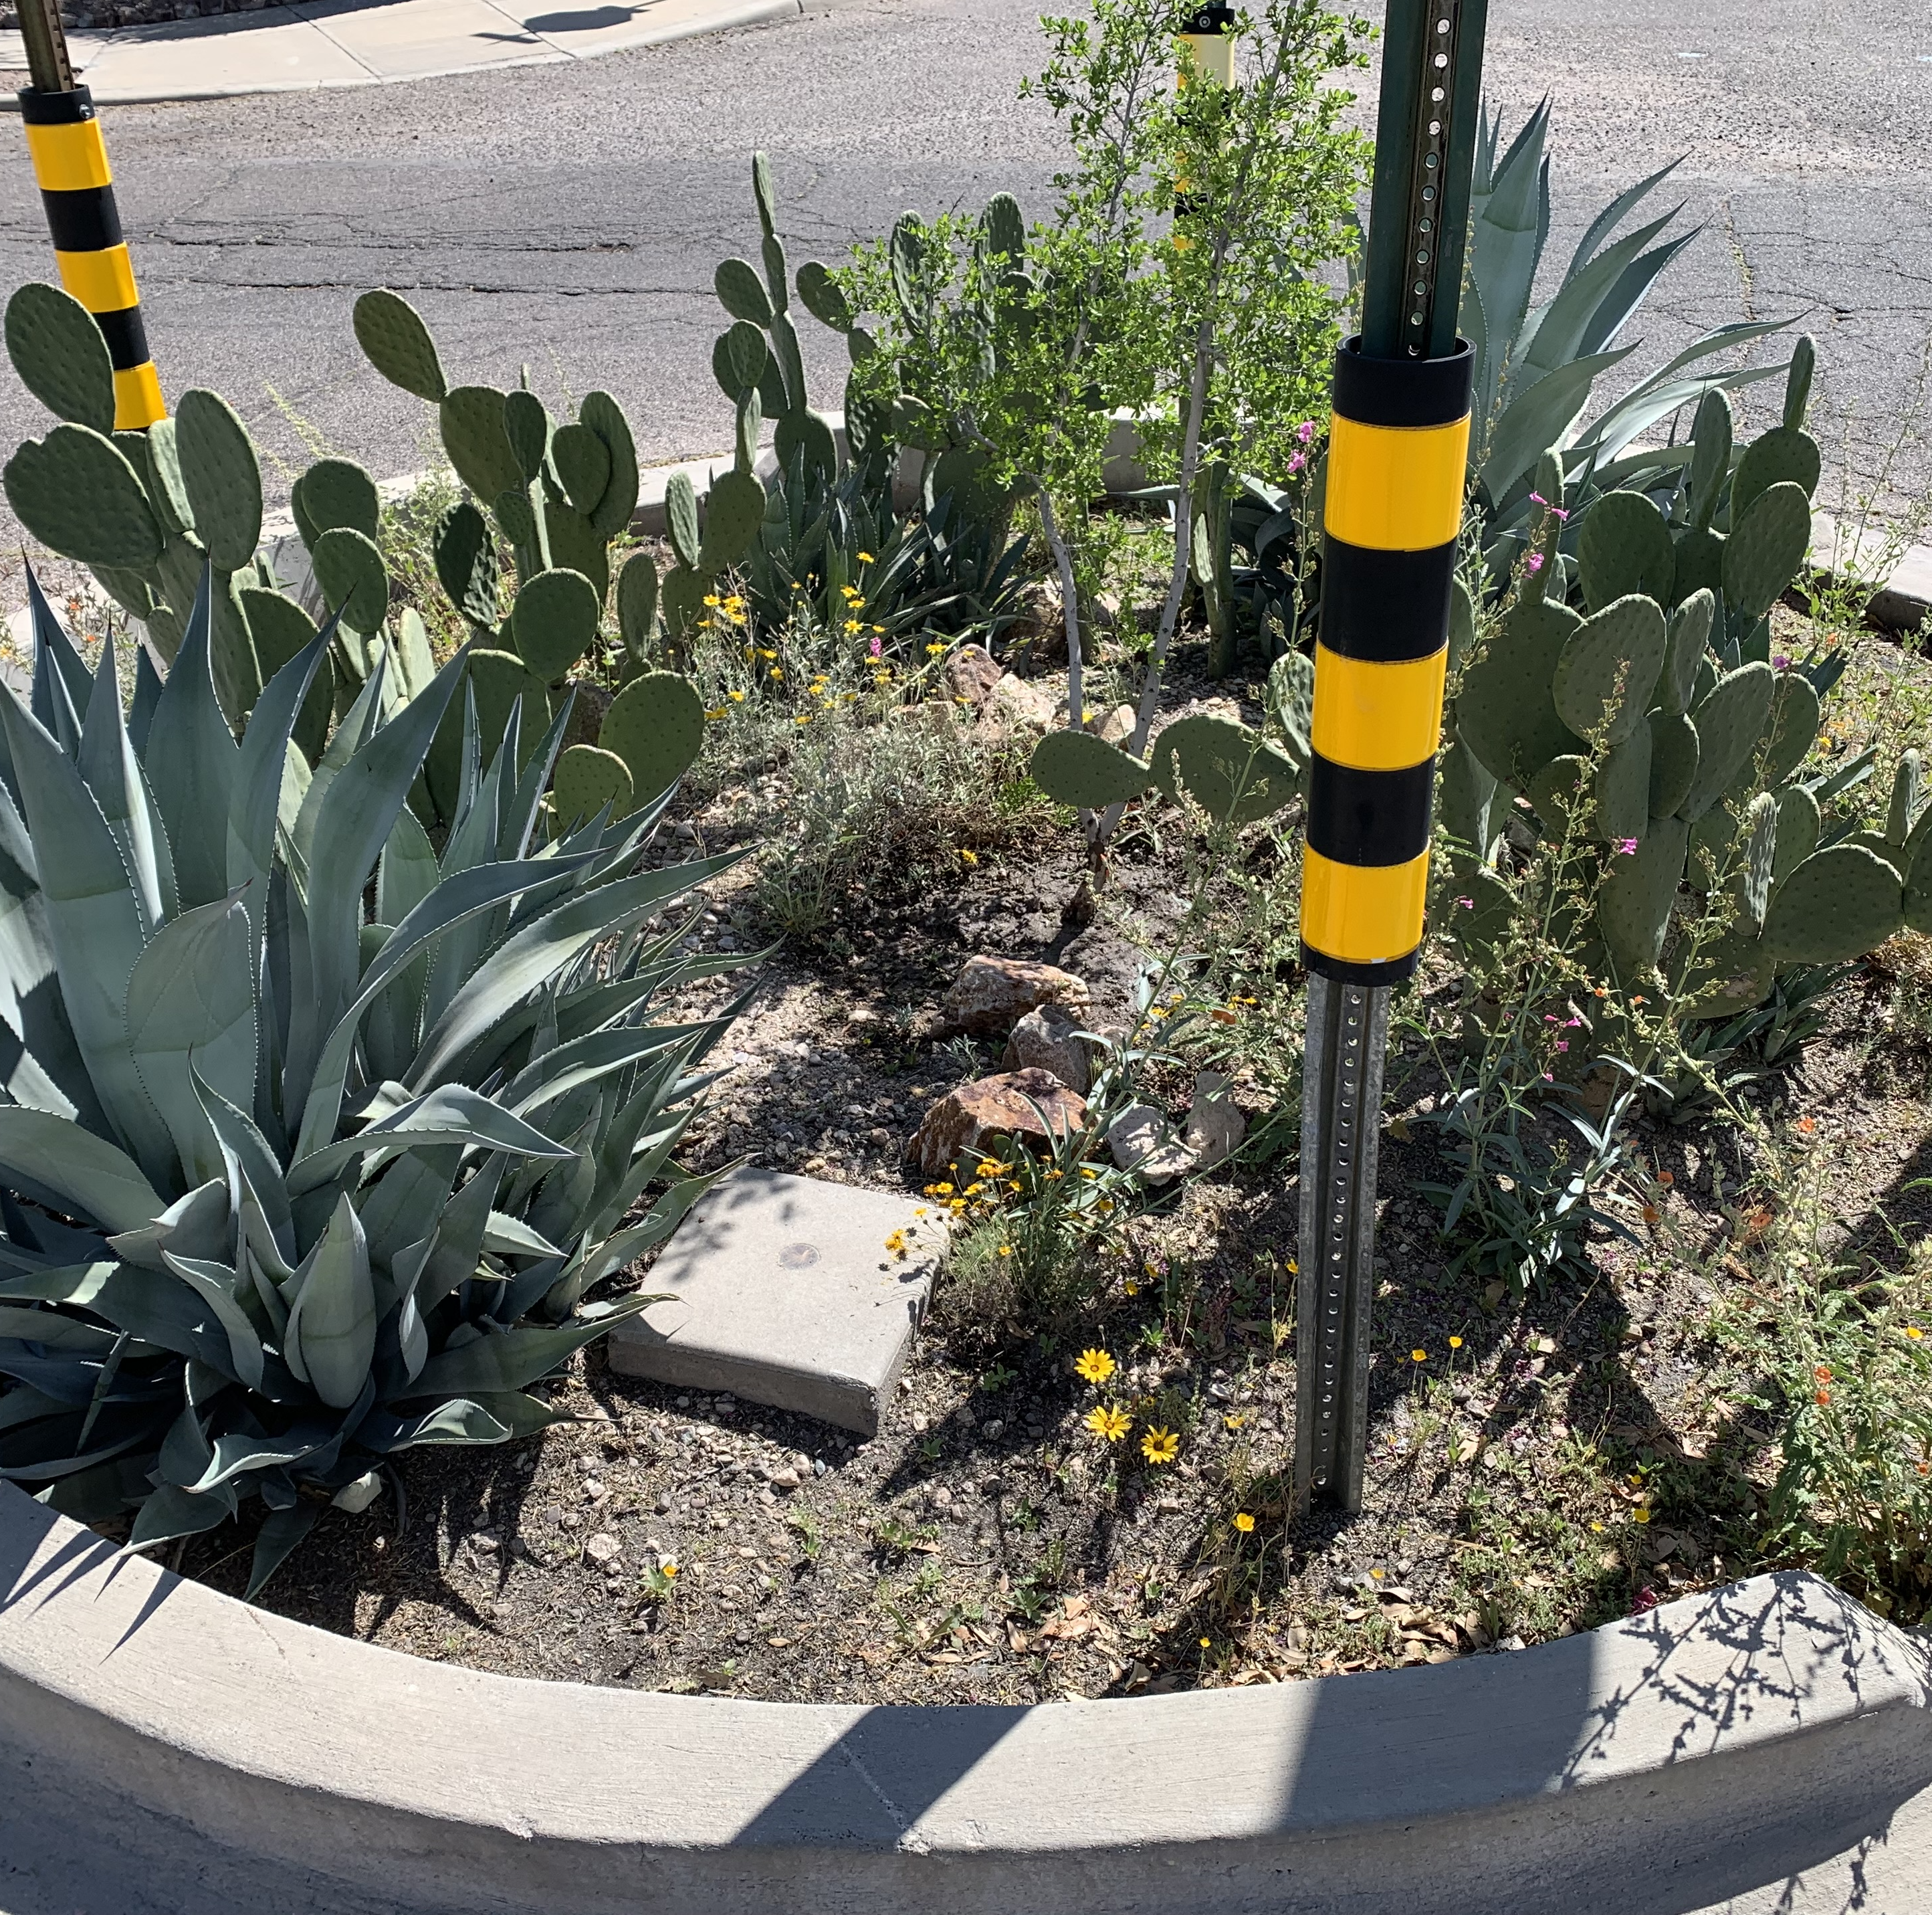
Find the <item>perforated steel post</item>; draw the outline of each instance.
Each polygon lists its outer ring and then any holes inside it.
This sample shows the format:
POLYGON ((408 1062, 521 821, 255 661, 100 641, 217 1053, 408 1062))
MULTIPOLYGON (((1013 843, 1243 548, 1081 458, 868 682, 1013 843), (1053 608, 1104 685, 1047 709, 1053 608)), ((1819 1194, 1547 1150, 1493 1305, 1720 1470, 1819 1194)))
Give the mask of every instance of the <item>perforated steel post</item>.
POLYGON ((1360 1508, 1366 1445, 1378 1136, 1390 989, 1414 972, 1423 939, 1436 752, 1441 726, 1453 574, 1462 510, 1473 356, 1455 333, 1480 84, 1484 0, 1390 0, 1386 29, 1362 332, 1337 353, 1325 494, 1322 620, 1316 652, 1308 822, 1303 872, 1301 950, 1310 976, 1303 1112, 1298 1331, 1297 1496, 1360 1508))

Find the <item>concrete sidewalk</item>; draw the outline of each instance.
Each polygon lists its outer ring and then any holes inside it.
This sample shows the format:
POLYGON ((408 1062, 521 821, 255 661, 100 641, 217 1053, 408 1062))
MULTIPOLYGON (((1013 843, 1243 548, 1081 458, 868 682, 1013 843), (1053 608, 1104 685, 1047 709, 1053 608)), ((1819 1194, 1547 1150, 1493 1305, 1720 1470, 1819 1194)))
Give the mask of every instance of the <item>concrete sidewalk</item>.
MULTIPOLYGON (((798 17, 802 0, 631 0, 629 4, 555 5, 553 0, 392 0, 392 4, 363 7, 345 0, 290 0, 257 12, 106 31, 73 30, 68 38, 77 72, 100 104, 201 100, 274 92, 362 86, 515 66, 561 63, 738 27, 798 17)), ((0 68, 26 66, 18 32, 0 32, 0 68)), ((10 94, 0 106, 17 110, 10 94)))

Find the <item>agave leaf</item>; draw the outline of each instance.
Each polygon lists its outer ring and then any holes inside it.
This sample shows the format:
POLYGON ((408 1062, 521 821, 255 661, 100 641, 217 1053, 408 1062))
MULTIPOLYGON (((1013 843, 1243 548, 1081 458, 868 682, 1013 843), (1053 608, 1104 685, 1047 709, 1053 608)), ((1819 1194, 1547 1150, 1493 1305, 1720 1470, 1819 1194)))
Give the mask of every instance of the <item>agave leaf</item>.
MULTIPOLYGON (((1704 334, 1643 380, 1605 410, 1579 441, 1580 447, 1604 446, 1617 452, 1645 427, 1642 424, 1624 429, 1630 415, 1646 410, 1652 396, 1674 385, 1694 384, 1698 393, 1721 382, 1715 378, 1680 383, 1676 375, 1698 361, 1734 347, 1740 347, 1788 327, 1787 321, 1729 323, 1704 334)), ((1662 414, 1653 414, 1643 422, 1646 425, 1662 414)), ((1773 369, 1781 375, 1784 367, 1773 369)))
POLYGON ((41 714, 40 677, 44 669, 50 675, 50 694, 57 686, 65 695, 67 712, 74 718, 76 733, 89 708, 92 689, 91 676, 83 659, 47 599, 31 565, 26 568, 34 641, 34 714, 50 731, 55 730, 51 707, 46 716, 41 714))
MULTIPOLYGON (((0 848, 0 1016, 21 1046, 20 1054, 5 1076, 5 1088, 13 1101, 75 1120, 99 1136, 111 1130, 86 1071, 59 990, 46 903, 35 881, 0 848)), ((23 837, 26 827, 0 785, 0 845, 16 824, 23 837)))
POLYGON ((568 1092, 670 1049, 693 1042, 706 1031, 707 1025, 620 1027, 599 1031, 550 1050, 521 1073, 502 1094, 505 1104, 520 1115, 526 1115, 568 1092))
POLYGON ((498 1254, 536 1257, 561 1257, 566 1253, 521 1220, 492 1210, 488 1217, 482 1240, 482 1250, 498 1254))
POLYGON ((497 839, 496 856, 503 860, 526 857, 541 804, 567 729, 575 697, 574 689, 568 689, 545 734, 522 771, 504 809, 497 839))
POLYGON ((179 908, 176 878, 169 842, 122 722, 112 629, 104 639, 96 694, 89 699, 76 757, 79 768, 116 840, 148 934, 179 908))
POLYGON ((287 1508, 271 1511, 258 1532, 251 1560, 250 1575, 244 1598, 251 1602, 285 1559, 306 1535, 321 1514, 321 1505, 305 1499, 287 1508))
POLYGON ((337 1430, 310 1424, 296 1425, 283 1435, 269 1437, 253 1437, 237 1433, 224 1433, 213 1439, 208 1461, 198 1478, 188 1486, 192 1493, 206 1494, 247 1473, 301 1463, 338 1439, 337 1430))
POLYGON ((65 1208, 110 1232, 138 1229, 160 1216, 167 1206, 134 1162, 117 1146, 53 1113, 17 1107, 0 1107, 0 1166, 58 1194, 65 1208))
POLYGON ((554 1327, 525 1326, 484 1336, 432 1357, 410 1392, 414 1397, 470 1396, 478 1392, 514 1392, 551 1372, 580 1349, 604 1334, 614 1325, 661 1299, 651 1296, 627 1297, 602 1317, 581 1318, 554 1327))
POLYGON ((322 806, 334 780, 372 735, 382 716, 382 690, 387 664, 385 653, 344 716, 315 765, 290 837, 295 854, 304 874, 312 861, 314 837, 322 806))
POLYGON ((195 1088, 191 1068, 232 1106, 245 1108, 254 1103, 257 1058, 256 1009, 250 965, 252 937, 248 917, 237 895, 184 911, 157 932, 134 967, 127 986, 127 1037, 142 1082, 168 1127, 190 1183, 198 1184, 224 1172, 220 1139, 195 1088))
POLYGON ((235 770, 226 820, 225 876, 227 889, 256 887, 257 899, 250 915, 257 927, 258 950, 280 804, 293 725, 334 631, 334 619, 272 677, 249 714, 235 770))
POLYGON ((136 1516, 123 1553, 130 1553, 212 1529, 235 1516, 236 1504, 233 1492, 198 1494, 172 1484, 164 1484, 146 1498, 136 1516))
POLYGON ((148 741, 145 764, 171 849, 182 905, 190 908, 222 899, 228 892, 225 835, 215 822, 228 818, 239 752, 216 695, 210 663, 212 572, 205 564, 194 608, 178 652, 163 687, 148 741))
POLYGON ((47 1349, 76 1352, 105 1358, 119 1340, 118 1333, 52 1312, 21 1306, 0 1304, 0 1338, 40 1344, 47 1349))
POLYGON ((38 850, 49 932, 67 1013, 94 1090, 116 1135, 151 1178, 170 1181, 173 1171, 172 1141, 140 1082, 127 1043, 122 1008, 126 983, 142 945, 140 915, 114 837, 75 766, 10 694, 0 698, 0 710, 27 821, 38 850))
POLYGON ((238 1298, 236 1270, 210 1260, 176 1256, 164 1246, 160 1253, 170 1271, 194 1291, 220 1323, 227 1336, 230 1361, 220 1367, 251 1391, 260 1388, 264 1373, 264 1353, 259 1334, 238 1298))
POLYGON ((1500 503, 1549 448, 1562 444, 1587 403, 1595 376, 1617 364, 1636 349, 1634 346, 1580 358, 1550 372, 1511 398, 1497 422, 1478 475, 1492 498, 1500 503))
POLYGON ((450 1143, 509 1152, 523 1157, 558 1159, 574 1154, 489 1097, 458 1084, 439 1085, 398 1111, 351 1136, 296 1160, 287 1174, 291 1196, 298 1196, 328 1182, 358 1155, 391 1149, 413 1150, 450 1143))
POLYGON ((1602 454, 1617 455, 1641 432, 1680 408, 1695 406, 1706 392, 1713 390, 1733 392, 1765 380, 1784 377, 1786 369, 1782 366, 1744 368, 1720 374, 1672 381, 1646 392, 1640 403, 1633 403, 1634 395, 1618 403, 1615 425, 1606 424, 1610 415, 1596 422, 1580 443, 1602 454))
POLYGON ((736 862, 737 854, 727 854, 624 879, 572 899, 513 935, 489 956, 460 989, 428 1037, 409 1081, 418 1088, 437 1081, 532 989, 592 944, 620 930, 736 862))
POLYGON ((414 1274, 407 1259, 421 1241, 425 1258, 434 1234, 424 1239, 424 1220, 438 1218, 453 1189, 464 1152, 459 1144, 406 1152, 398 1157, 356 1193, 373 1265, 392 1268, 398 1294, 406 1294, 414 1274))
POLYGON ((358 1429, 358 1442, 377 1454, 392 1454, 422 1445, 492 1445, 536 1433, 556 1422, 569 1420, 568 1413, 520 1392, 474 1392, 410 1418, 374 1412, 358 1429))
POLYGON ((228 1181, 224 1171, 179 1198, 148 1223, 134 1229, 114 1232, 109 1238, 110 1248, 127 1261, 154 1271, 166 1270, 160 1247, 166 1243, 178 1255, 219 1257, 233 1241, 228 1181))
POLYGON ((421 1310, 426 1313, 477 1272, 483 1238, 507 1160, 502 1154, 486 1158, 466 1184, 446 1204, 438 1222, 434 1243, 416 1278, 412 1292, 421 1310))
POLYGON ((1605 239, 1643 199, 1683 163, 1685 155, 1676 159, 1618 195, 1602 209, 1586 230, 1572 258, 1565 275, 1566 280, 1576 275, 1587 265, 1605 239))
POLYGON ((1703 230, 1699 227, 1669 240, 1630 261, 1597 306, 1576 348, 1586 353, 1603 350, 1613 342, 1640 308, 1660 275, 1703 230))
POLYGON ((1624 270, 1676 217, 1681 207, 1613 242, 1574 275, 1568 276, 1554 298, 1517 341, 1511 386, 1519 394, 1578 353, 1599 308, 1624 270))
POLYGON ((146 646, 136 646, 135 687, 127 723, 129 740, 138 758, 144 761, 154 713, 158 706, 164 684, 146 646))
POLYGON ((290 1202, 280 1161, 270 1144, 246 1111, 229 1100, 205 1079, 191 1056, 188 1065, 190 1082, 208 1121, 226 1151, 232 1157, 241 1183, 241 1201, 244 1213, 250 1200, 268 1238, 256 1247, 265 1256, 272 1253, 284 1264, 293 1256, 294 1241, 290 1202))
POLYGON ((340 1196, 328 1226, 308 1257, 299 1290, 290 1310, 284 1354, 292 1370, 331 1407, 346 1409, 356 1402, 369 1376, 375 1346, 377 1314, 364 1235, 353 1206, 346 1192, 340 1196))
POLYGON ((155 1282, 153 1277, 119 1261, 104 1260, 0 1280, 0 1297, 34 1297, 86 1309, 147 1343, 199 1360, 225 1375, 229 1361, 227 1337, 216 1316, 192 1290, 180 1283, 155 1282))

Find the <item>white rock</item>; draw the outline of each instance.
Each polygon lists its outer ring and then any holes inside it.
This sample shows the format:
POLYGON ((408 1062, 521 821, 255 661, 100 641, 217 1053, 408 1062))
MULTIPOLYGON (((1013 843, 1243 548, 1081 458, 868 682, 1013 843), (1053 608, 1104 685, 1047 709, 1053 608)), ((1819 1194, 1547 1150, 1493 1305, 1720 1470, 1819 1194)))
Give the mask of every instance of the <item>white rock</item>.
POLYGON ((601 1564, 610 1564, 622 1553, 622 1545, 618 1538, 608 1532, 598 1532, 586 1540, 584 1547, 585 1554, 593 1561, 601 1564))

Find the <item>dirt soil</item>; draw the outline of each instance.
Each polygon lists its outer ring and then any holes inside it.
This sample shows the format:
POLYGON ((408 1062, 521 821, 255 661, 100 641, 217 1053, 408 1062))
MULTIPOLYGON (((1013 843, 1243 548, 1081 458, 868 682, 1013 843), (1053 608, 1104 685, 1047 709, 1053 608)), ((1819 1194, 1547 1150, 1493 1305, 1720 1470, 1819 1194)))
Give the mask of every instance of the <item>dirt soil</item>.
MULTIPOLYGON (((1640 1122, 1642 1165, 1608 1199, 1638 1241, 1599 1237, 1593 1277, 1520 1301, 1448 1268, 1436 1208, 1420 1187, 1455 1174, 1418 1119, 1440 1083, 1414 1037, 1398 1040, 1382 1150, 1370 1460, 1364 1511, 1290 1519, 1297 1187, 1292 1154, 1192 1178, 1132 1223, 1131 1253, 1102 1274, 1091 1319, 1063 1340, 996 1344, 954 1307, 944 1284, 881 1434, 868 1442, 760 1406, 615 1376, 593 1349, 554 1389, 576 1420, 505 1450, 418 1451, 403 1460, 407 1505, 329 1514, 260 1599, 290 1616, 420 1655, 529 1676, 796 1700, 1016 1702, 1281 1679, 1504 1649, 1586 1628, 1744 1571, 1723 1553, 1742 1486, 1762 1478, 1767 1429, 1713 1392, 1704 1322, 1714 1302, 1752 1283, 1750 1248, 1764 1229, 1736 1132, 1640 1122), (1110 1449, 1082 1424, 1097 1397, 1072 1367, 1086 1345, 1119 1360, 1107 1394, 1160 1411, 1183 1435, 1170 1465, 1110 1449)), ((880 1189, 917 1187, 901 1154, 922 1112, 968 1071, 922 1031, 964 958, 980 950, 1060 963, 1088 980, 1100 1020, 1122 1016, 1136 964, 1184 908, 1177 857, 1144 838, 1115 867, 1122 913, 1075 935, 1060 919, 1078 874, 1070 833, 909 896, 857 899, 816 949, 782 953, 734 1035, 692 1162, 737 1158, 880 1189)), ((1930 1172, 1924 1035, 1890 1030, 1891 978, 1867 966, 1829 1000, 1823 1034, 1742 1094, 1780 1121, 1812 1114, 1845 1244, 1878 1246, 1880 1211, 1907 1235, 1924 1232, 1932 1209, 1908 1184, 1930 1172)), ((231 1532, 190 1544, 180 1566, 238 1594, 250 1545, 231 1532)), ((728 892, 700 933, 706 947, 752 948, 758 931, 728 892)), ((718 846, 702 816, 678 826, 682 848, 718 846)), ((1252 1072, 1236 1082, 1252 1123, 1268 1114, 1252 1072)))

